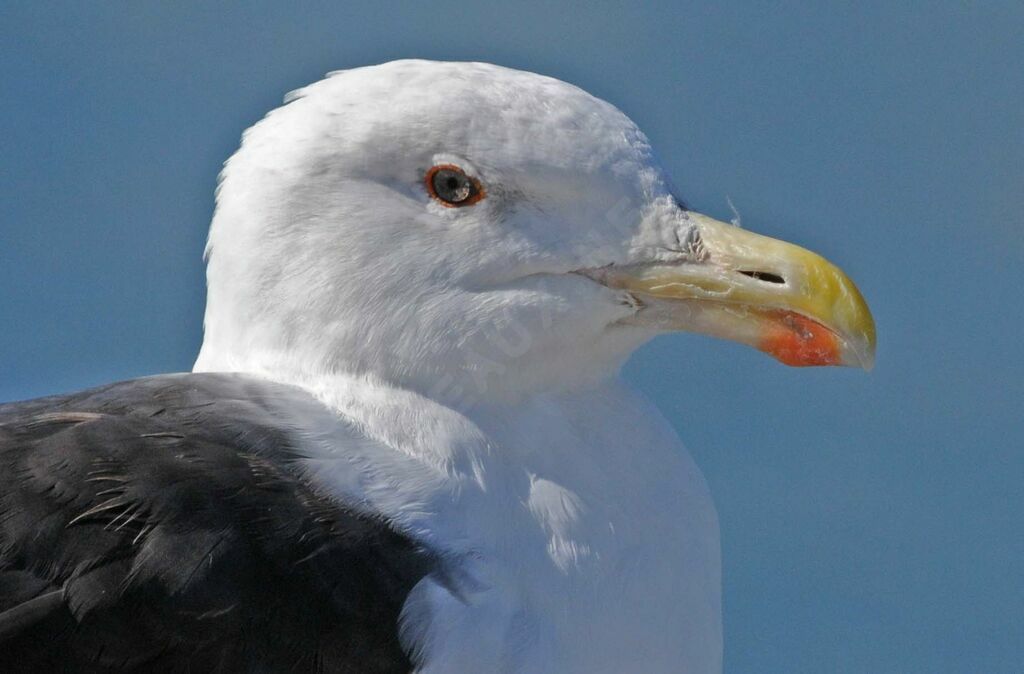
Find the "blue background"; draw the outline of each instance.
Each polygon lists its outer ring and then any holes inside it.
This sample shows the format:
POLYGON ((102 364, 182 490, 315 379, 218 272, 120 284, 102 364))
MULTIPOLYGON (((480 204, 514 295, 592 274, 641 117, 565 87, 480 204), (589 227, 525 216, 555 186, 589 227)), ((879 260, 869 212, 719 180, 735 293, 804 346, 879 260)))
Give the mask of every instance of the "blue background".
POLYGON ((642 7, 555 8, 529 3, 438 2, 381 3, 209 3, 3 3, 0 19, 0 399, 22 398, 150 373, 189 369, 200 340, 204 294, 201 255, 219 164, 235 149, 241 131, 278 103, 283 93, 333 70, 404 57, 486 60, 561 77, 619 105, 647 132, 686 199, 698 209, 729 220, 731 196, 748 228, 810 246, 846 268, 868 298, 880 329, 877 370, 790 370, 743 347, 684 334, 660 338, 633 358, 625 375, 657 401, 690 446, 712 487, 722 520, 727 672, 1018 672, 1024 668, 1024 450, 1021 332, 1024 327, 1024 4, 1006 3, 647 3, 642 7))

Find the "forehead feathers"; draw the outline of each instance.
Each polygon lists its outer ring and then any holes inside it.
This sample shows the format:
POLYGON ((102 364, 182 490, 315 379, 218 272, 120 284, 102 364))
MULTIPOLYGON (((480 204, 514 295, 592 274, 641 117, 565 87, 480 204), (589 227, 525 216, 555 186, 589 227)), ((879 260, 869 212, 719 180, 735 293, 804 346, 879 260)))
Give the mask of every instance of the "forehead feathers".
POLYGON ((323 80, 289 94, 289 104, 275 111, 248 133, 242 151, 264 148, 273 151, 273 161, 282 162, 288 154, 314 165, 318 154, 326 159, 347 156, 351 170, 384 175, 430 162, 435 153, 451 153, 480 169, 529 171, 543 179, 546 172, 570 171, 577 175, 605 171, 633 180, 651 158, 648 142, 634 124, 613 106, 569 84, 547 77, 481 63, 448 63, 408 60, 335 73, 323 80))

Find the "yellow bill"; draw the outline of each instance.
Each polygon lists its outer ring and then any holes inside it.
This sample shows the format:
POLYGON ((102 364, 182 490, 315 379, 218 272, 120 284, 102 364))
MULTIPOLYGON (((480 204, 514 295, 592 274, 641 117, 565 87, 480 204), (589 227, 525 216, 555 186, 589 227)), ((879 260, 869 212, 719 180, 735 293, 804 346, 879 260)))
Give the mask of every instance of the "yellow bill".
POLYGON ((786 364, 795 366, 844 365, 872 369, 876 343, 875 325, 870 310, 854 283, 837 267, 820 256, 801 247, 744 230, 697 213, 687 213, 693 227, 680 259, 604 268, 595 279, 613 288, 625 289, 647 306, 638 315, 638 322, 653 323, 668 329, 697 332, 744 343, 766 352, 786 364))

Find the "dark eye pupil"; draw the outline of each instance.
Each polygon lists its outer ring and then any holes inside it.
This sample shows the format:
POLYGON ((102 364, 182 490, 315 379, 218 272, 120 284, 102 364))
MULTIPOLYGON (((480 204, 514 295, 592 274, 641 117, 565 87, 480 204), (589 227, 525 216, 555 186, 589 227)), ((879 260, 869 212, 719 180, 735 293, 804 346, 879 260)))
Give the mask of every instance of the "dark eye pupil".
POLYGON ((434 190, 438 197, 446 202, 455 204, 463 202, 470 198, 475 190, 473 182, 465 175, 457 171, 449 169, 441 169, 434 174, 432 182, 434 190))

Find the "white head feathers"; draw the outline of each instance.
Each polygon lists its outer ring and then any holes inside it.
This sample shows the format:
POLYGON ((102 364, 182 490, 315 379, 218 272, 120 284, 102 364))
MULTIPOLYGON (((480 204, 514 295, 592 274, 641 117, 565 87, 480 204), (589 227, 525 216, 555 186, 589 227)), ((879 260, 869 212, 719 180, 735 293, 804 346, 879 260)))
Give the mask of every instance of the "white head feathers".
POLYGON ((580 379, 605 376, 653 332, 619 323, 634 311, 625 296, 570 272, 624 261, 674 226, 679 210, 640 130, 619 110, 571 85, 546 77, 485 64, 401 61, 338 73, 292 94, 288 103, 252 127, 223 171, 209 242, 207 334, 196 369, 253 371, 281 369, 370 375, 440 397, 500 397, 575 385, 580 379), (423 179, 428 169, 453 164, 480 183, 487 196, 469 208, 450 208, 431 197, 423 179))

